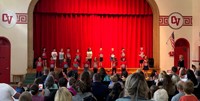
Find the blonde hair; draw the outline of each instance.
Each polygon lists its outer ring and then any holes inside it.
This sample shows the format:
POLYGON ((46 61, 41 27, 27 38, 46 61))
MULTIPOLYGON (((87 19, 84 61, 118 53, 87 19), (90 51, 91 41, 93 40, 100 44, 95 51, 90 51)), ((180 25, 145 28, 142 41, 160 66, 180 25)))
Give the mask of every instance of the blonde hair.
POLYGON ((72 101, 72 96, 70 92, 68 91, 66 87, 62 87, 58 89, 56 93, 55 98, 54 100, 57 101, 72 101))
POLYGON ((138 97, 142 97, 147 98, 147 95, 149 91, 149 89, 144 76, 143 74, 139 73, 136 72, 136 73, 129 75, 126 80, 125 85, 125 91, 124 89, 125 93, 124 96, 131 96, 131 98, 137 99, 138 97))

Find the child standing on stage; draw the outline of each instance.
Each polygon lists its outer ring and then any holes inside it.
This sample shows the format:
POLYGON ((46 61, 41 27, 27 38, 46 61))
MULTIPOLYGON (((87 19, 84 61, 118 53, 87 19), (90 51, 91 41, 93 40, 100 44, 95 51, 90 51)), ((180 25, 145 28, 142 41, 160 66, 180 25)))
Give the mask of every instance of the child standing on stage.
POLYGON ((47 57, 46 48, 43 48, 42 56, 43 64, 44 67, 47 67, 47 57))
POLYGON ((126 57, 125 50, 126 49, 122 48, 121 53, 121 60, 122 62, 124 58, 126 61, 125 55, 126 57))
POLYGON ((98 62, 96 57, 94 57, 93 66, 93 71, 98 71, 98 62))
POLYGON ((42 77, 43 64, 41 57, 40 56, 36 62, 36 78, 40 77, 41 75, 42 77))
POLYGON ((66 63, 66 59, 64 59, 62 63, 63 72, 67 75, 67 71, 68 67, 69 67, 67 61, 66 63))
POLYGON ((102 48, 100 48, 99 57, 99 67, 102 67, 103 57, 103 53, 102 48))
POLYGON ((54 60, 55 64, 55 69, 56 67, 57 57, 58 55, 55 48, 54 48, 52 52, 51 53, 52 59, 54 60))
POLYGON ((116 74, 117 70, 117 59, 115 57, 112 61, 112 66, 111 64, 112 71, 112 75, 115 74, 116 74))
POLYGON ((62 67, 62 65, 64 58, 64 52, 62 47, 59 53, 59 66, 62 67))
POLYGON ((86 60, 83 67, 84 67, 84 71, 88 71, 88 70, 90 67, 90 63, 87 57, 86 56, 86 60))
POLYGON ((120 68, 121 66, 121 75, 125 70, 126 72, 127 64, 126 59, 124 58, 122 58, 120 68))
POLYGON ((111 48, 111 55, 110 55, 111 67, 112 68, 115 58, 114 48, 111 48))
POLYGON ((149 70, 148 61, 148 57, 146 56, 144 57, 143 66, 144 66, 143 69, 146 77, 147 75, 148 77, 147 72, 149 70))
POLYGON ((139 53, 140 58, 139 62, 140 66, 141 69, 143 67, 143 63, 145 55, 144 52, 143 47, 141 47, 140 50, 140 55, 139 53))
POLYGON ((69 67, 71 67, 71 58, 70 49, 68 47, 66 55, 66 60, 67 62, 69 67))
POLYGON ((92 56, 93 54, 91 48, 88 48, 87 53, 87 59, 89 62, 89 66, 91 69, 92 60, 92 56))
POLYGON ((78 62, 76 58, 75 57, 73 64, 73 70, 78 73, 79 62, 78 62))
POLYGON ((55 65, 55 59, 54 61, 53 57, 51 57, 49 62, 50 72, 53 71, 54 71, 55 65))
POLYGON ((81 62, 79 49, 77 49, 76 52, 76 57, 75 55, 76 60, 80 65, 81 62))

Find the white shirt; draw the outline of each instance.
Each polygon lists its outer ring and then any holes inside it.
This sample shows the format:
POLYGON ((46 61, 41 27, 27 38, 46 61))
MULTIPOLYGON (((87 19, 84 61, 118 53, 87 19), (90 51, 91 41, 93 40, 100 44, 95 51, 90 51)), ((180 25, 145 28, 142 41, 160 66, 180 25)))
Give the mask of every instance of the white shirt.
POLYGON ((57 52, 52 52, 51 55, 53 59, 53 60, 57 60, 57 52))
POLYGON ((92 51, 87 51, 87 58, 90 59, 92 58, 92 51))
POLYGON ((12 87, 7 84, 3 83, 0 83, 0 95, 1 93, 0 101, 13 101, 13 98, 12 98, 16 93, 16 92, 12 87))

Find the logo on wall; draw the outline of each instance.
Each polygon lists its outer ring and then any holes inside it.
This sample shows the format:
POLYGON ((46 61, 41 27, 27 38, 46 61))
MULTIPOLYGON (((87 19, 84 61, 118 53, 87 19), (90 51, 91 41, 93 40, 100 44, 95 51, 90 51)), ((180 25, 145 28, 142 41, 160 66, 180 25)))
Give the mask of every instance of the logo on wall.
POLYGON ((6 28, 11 28, 16 25, 17 19, 16 13, 12 12, 14 11, 8 10, 2 10, 4 11, 0 11, 0 25, 6 28))
POLYGON ((168 17, 168 15, 161 15, 159 19, 159 22, 160 26, 169 26, 171 28, 176 30, 181 28, 183 26, 192 26, 192 16, 184 16, 181 14, 177 12, 175 12, 171 13, 168 17))
POLYGON ((184 21, 183 17, 180 13, 176 12, 175 12, 171 14, 170 13, 168 20, 169 26, 173 29, 180 29, 183 25, 183 21, 184 21))

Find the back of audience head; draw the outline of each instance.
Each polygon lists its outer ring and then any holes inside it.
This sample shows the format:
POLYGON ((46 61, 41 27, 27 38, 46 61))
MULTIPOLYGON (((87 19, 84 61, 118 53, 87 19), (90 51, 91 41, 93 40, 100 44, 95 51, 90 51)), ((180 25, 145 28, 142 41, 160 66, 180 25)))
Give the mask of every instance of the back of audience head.
POLYGON ((49 69, 45 68, 44 71, 44 75, 48 75, 49 73, 49 69))
POLYGON ((43 83, 42 78, 40 76, 39 78, 37 78, 33 81, 35 82, 33 83, 38 85, 43 83))
POLYGON ((72 96, 70 92, 68 91, 66 87, 62 87, 58 89, 55 96, 54 100, 57 101, 72 101, 72 96))
POLYGON ((176 73, 178 69, 177 68, 176 66, 173 66, 171 70, 172 70, 173 73, 176 73))
POLYGON ((150 88, 151 98, 152 98, 156 90, 158 90, 158 86, 154 85, 153 84, 150 88))
POLYGON ((59 85, 59 87, 67 87, 67 79, 65 78, 60 78, 58 83, 59 85))
POLYGON ((192 70, 188 69, 186 73, 187 75, 188 80, 191 80, 195 86, 196 85, 198 84, 198 83, 194 73, 192 70))
POLYGON ((32 101, 32 98, 30 93, 26 91, 22 93, 19 98, 19 101, 32 101))
POLYGON ((84 71, 80 76, 80 80, 84 82, 85 83, 90 85, 91 84, 91 80, 90 73, 86 71, 84 71))
POLYGON ((70 77, 69 80, 69 85, 74 87, 76 82, 76 79, 74 77, 70 77))
POLYGON ((50 88, 52 87, 54 83, 55 83, 54 78, 52 75, 48 75, 45 82, 45 87, 50 88))
POLYGON ((139 97, 147 98, 147 95, 149 91, 149 89, 145 79, 144 75, 140 74, 142 73, 137 73, 136 71, 136 73, 129 75, 126 80, 125 85, 125 91, 124 89, 125 93, 124 96, 129 96, 133 99, 135 98, 137 99, 139 97))
POLYGON ((77 92, 79 92, 83 93, 87 92, 87 86, 83 81, 79 80, 77 80, 75 85, 77 92))
POLYGON ((68 72, 67 76, 70 77, 74 77, 77 81, 78 77, 78 73, 74 71, 73 72, 72 70, 68 72))
POLYGON ((39 91, 38 85, 34 84, 31 86, 31 94, 33 95, 37 95, 39 91))
POLYGON ((192 81, 189 80, 185 82, 183 86, 183 89, 186 94, 192 94, 192 93, 194 90, 194 85, 192 81))
POLYGON ((184 81, 183 83, 183 81, 179 81, 176 85, 177 89, 179 92, 183 92, 184 81))
POLYGON ((167 91, 164 89, 157 89, 159 90, 155 91, 154 96, 154 100, 157 101, 168 101, 169 96, 168 95, 167 91))
POLYGON ((99 73, 95 73, 93 76, 93 82, 101 82, 101 77, 99 73))

